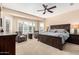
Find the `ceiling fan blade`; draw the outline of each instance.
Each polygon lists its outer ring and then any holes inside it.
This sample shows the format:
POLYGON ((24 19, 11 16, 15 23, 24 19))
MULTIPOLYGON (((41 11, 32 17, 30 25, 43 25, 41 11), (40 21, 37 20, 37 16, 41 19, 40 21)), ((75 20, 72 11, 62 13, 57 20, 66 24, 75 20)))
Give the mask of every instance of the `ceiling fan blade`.
POLYGON ((42 4, 43 7, 46 8, 45 4, 42 4))
POLYGON ((45 11, 42 13, 45 14, 47 12, 45 11))
POLYGON ((47 9, 52 9, 57 7, 55 6, 51 7, 47 9))
POLYGON ((48 5, 42 4, 42 5, 46 10, 48 5))
POLYGON ((53 11, 48 10, 48 12, 53 13, 53 11))

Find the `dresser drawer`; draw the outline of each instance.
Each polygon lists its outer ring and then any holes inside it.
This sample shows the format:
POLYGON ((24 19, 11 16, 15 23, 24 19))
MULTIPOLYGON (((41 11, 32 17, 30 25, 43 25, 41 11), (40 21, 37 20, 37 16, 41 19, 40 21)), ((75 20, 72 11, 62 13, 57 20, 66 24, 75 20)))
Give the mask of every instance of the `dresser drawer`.
POLYGON ((79 35, 74 34, 70 34, 70 38, 69 41, 70 43, 79 44, 79 35))

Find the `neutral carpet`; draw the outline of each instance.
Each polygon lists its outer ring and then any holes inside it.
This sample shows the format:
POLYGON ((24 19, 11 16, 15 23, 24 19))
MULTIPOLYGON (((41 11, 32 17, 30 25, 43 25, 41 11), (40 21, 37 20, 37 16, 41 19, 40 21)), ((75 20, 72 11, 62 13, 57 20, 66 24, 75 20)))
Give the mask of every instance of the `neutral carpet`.
POLYGON ((79 45, 68 43, 64 45, 64 49, 62 50, 60 50, 45 44, 37 41, 37 39, 28 39, 27 41, 20 43, 16 43, 16 55, 79 55, 79 45))

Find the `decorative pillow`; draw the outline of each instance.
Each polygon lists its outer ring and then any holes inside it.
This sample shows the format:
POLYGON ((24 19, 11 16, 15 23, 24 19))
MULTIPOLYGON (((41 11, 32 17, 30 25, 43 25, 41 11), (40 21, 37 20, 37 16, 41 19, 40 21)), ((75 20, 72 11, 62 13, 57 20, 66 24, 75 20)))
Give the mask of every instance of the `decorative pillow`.
POLYGON ((56 31, 60 33, 65 32, 65 29, 55 29, 56 31))
POLYGON ((49 32, 58 33, 69 33, 64 29, 51 29, 53 30, 49 30, 49 32))
POLYGON ((59 31, 55 30, 54 33, 57 33, 59 31))
POLYGON ((59 33, 66 33, 68 32, 64 29, 54 29, 59 33))
POLYGON ((55 34, 56 30, 54 29, 48 31, 50 32, 54 32, 55 34))

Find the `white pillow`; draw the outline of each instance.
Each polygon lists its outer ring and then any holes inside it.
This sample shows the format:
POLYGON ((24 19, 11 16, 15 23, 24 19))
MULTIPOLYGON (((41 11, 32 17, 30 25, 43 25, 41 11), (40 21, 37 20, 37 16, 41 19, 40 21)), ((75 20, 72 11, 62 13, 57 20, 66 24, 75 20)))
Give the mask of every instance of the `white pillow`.
POLYGON ((48 31, 50 32, 55 32, 56 30, 55 29, 51 29, 51 30, 48 31))
POLYGON ((63 32, 67 30, 64 29, 56 29, 57 32, 63 32))
POLYGON ((53 29, 49 30, 49 32, 58 33, 69 33, 64 29, 53 29))
POLYGON ((55 29, 57 33, 67 33, 69 32, 64 29, 55 29))

